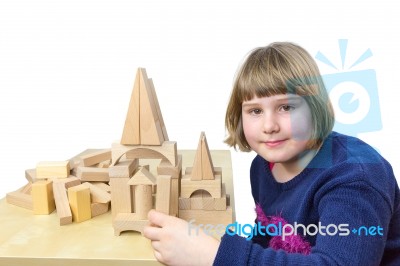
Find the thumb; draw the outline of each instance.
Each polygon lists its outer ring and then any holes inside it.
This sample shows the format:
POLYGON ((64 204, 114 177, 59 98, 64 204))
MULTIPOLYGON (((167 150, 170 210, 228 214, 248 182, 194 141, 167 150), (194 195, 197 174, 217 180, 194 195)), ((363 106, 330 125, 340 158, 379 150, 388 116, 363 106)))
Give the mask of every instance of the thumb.
POLYGON ((161 212, 156 211, 154 210, 150 210, 148 214, 148 219, 149 221, 152 225, 160 227, 164 227, 166 224, 168 220, 169 216, 161 212))

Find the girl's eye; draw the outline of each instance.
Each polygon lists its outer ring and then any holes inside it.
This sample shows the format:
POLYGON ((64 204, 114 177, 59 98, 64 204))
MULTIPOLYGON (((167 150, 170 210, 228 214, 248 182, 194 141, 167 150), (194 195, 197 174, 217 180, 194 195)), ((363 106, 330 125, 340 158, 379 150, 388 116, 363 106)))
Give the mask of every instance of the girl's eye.
POLYGON ((250 113, 256 115, 258 115, 262 113, 262 110, 260 109, 254 109, 250 110, 250 113))
POLYGON ((279 108, 283 111, 286 112, 288 112, 294 109, 294 107, 289 105, 283 105, 279 108))

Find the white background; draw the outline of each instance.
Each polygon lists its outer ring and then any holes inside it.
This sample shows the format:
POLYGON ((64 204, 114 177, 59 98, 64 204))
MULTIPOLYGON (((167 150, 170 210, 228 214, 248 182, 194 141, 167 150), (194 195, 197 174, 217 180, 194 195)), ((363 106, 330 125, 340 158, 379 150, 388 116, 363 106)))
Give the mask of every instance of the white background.
MULTIPOLYGON (((382 131, 361 135, 363 139, 379 149, 392 165, 399 180, 400 172, 398 149, 400 132, 398 119, 399 105, 399 31, 400 19, 393 1, 167 1, 36 1, 2 0, 0 7, 0 198, 25 184, 24 170, 35 167, 37 162, 45 160, 65 160, 87 148, 104 148, 120 138, 137 67, 146 67, 149 77, 153 79, 170 139, 178 141, 178 149, 196 149, 200 131, 205 131, 210 149, 228 149, 225 143, 224 115, 235 72, 249 50, 274 41, 293 41, 304 47, 314 56, 319 50, 340 67, 338 39, 348 39, 348 62, 352 62, 370 47, 374 56, 352 70, 372 69, 376 70, 383 125, 382 131)), ((253 222, 254 206, 250 191, 248 171, 253 155, 232 151, 237 218, 238 222, 253 222)), ((319 63, 323 74, 340 72, 319 63)))

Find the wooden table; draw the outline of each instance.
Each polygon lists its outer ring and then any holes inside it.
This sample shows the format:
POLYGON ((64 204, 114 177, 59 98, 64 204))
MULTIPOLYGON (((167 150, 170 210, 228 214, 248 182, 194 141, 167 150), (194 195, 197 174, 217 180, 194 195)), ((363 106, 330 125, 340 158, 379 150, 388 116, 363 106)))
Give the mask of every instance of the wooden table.
MULTIPOLYGON (((90 265, 94 266, 113 265, 123 266, 128 265, 160 265, 154 257, 150 241, 135 232, 125 232, 118 236, 114 236, 114 231, 111 222, 111 212, 101 215, 81 223, 74 223, 64 226, 60 226, 56 211, 49 215, 33 215, 32 211, 8 204, 4 199, 0 199, 0 266, 27 265, 41 265, 73 266, 90 265)), ((231 158, 230 152, 226 150, 210 150, 214 165, 222 168, 222 179, 226 187, 227 194, 230 194, 230 203, 233 210, 233 220, 235 220, 235 213, 231 158)), ((195 150, 181 150, 177 153, 182 154, 183 162, 182 170, 193 165, 195 150)))

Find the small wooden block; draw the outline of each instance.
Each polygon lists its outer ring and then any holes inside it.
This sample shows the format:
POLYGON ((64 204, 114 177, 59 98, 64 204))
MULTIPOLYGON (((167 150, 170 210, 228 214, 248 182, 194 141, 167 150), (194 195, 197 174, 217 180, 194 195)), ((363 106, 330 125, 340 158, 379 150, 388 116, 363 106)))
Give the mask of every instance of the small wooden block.
POLYGON ((128 184, 131 185, 154 185, 157 183, 156 179, 151 172, 150 172, 145 168, 143 167, 139 169, 129 181, 128 184))
POLYGON ((107 160, 99 163, 98 166, 100 168, 109 168, 109 167, 111 164, 111 159, 109 160, 107 160))
POLYGON ((25 171, 25 176, 27 180, 31 183, 33 183, 37 181, 36 174, 36 169, 28 169, 26 170, 25 171))
POLYGON ((6 199, 7 203, 20 207, 30 210, 33 210, 33 200, 31 195, 17 191, 13 191, 15 192, 10 192, 6 194, 6 199))
POLYGON ((136 185, 135 188, 135 213, 138 219, 147 219, 148 212, 152 209, 153 205, 152 196, 152 185, 136 185))
POLYGON ((71 175, 67 178, 61 178, 53 179, 53 182, 56 183, 56 182, 63 183, 66 189, 68 189, 70 187, 76 186, 81 184, 81 180, 78 178, 74 176, 71 175))
POLYGON ((111 149, 104 149, 106 150, 102 150, 87 154, 80 156, 81 160, 80 162, 81 166, 86 166, 86 167, 95 165, 107 160, 110 160, 111 158, 111 149))
POLYGON ((203 192, 203 210, 214 210, 214 198, 211 197, 207 192, 203 192))
POLYGON ((128 184, 129 178, 111 178, 110 182, 111 194, 111 209, 113 218, 115 218, 118 213, 129 213, 133 212, 134 206, 132 203, 134 199, 134 190, 131 190, 131 186, 128 184))
POLYGON ((137 168, 138 168, 138 164, 139 160, 137 159, 130 159, 132 160, 127 159, 122 161, 120 160, 118 164, 115 165, 108 168, 109 170, 109 177, 112 178, 128 177, 132 177, 132 175, 137 168))
POLYGON ((158 176, 157 177, 157 185, 156 206, 156 210, 164 213, 169 215, 171 211, 171 185, 172 185, 171 181, 171 176, 169 175, 160 175, 158 176))
POLYGON ((58 178, 65 178, 69 176, 70 174, 70 165, 69 161, 42 161, 44 162, 39 162, 36 167, 36 177, 37 179, 58 178))
POLYGON ((50 180, 40 180, 32 184, 32 191, 31 193, 33 201, 33 211, 35 215, 43 215, 52 213, 55 209, 55 202, 53 192, 53 187, 52 183, 54 183, 50 180))
POLYGON ((140 145, 140 94, 139 96, 140 90, 140 70, 138 69, 137 71, 133 89, 132 90, 131 96, 128 109, 124 126, 123 132, 120 143, 126 145, 140 145))
POLYGON ((84 185, 82 184, 80 185, 68 188, 68 196, 69 202, 73 217, 74 222, 82 222, 91 219, 91 206, 90 189, 84 185))
POLYGON ((171 165, 166 159, 162 159, 160 163, 157 168, 157 174, 160 175, 171 175, 171 178, 176 179, 178 179, 182 177, 182 155, 178 155, 178 162, 176 166, 171 165))
POLYGON ((91 214, 92 218, 108 212, 109 210, 110 202, 106 203, 102 203, 94 202, 95 203, 91 203, 91 214))
POLYGON ((140 143, 143 145, 161 145, 165 141, 162 130, 161 124, 154 99, 158 96, 153 95, 153 91, 149 83, 146 71, 144 68, 139 69, 140 81, 140 90, 139 94, 140 100, 139 109, 140 135, 140 143))
POLYGON ((72 222, 72 215, 71 211, 67 194, 65 183, 61 182, 53 182, 53 189, 57 213, 61 227, 62 225, 71 224, 72 222))
POLYGON ((107 193, 111 193, 111 188, 108 184, 101 182, 91 182, 92 185, 96 186, 104 191, 109 192, 107 193))
POLYGON ((96 186, 90 183, 86 182, 81 185, 83 185, 90 189, 91 198, 91 202, 94 203, 109 203, 111 200, 111 195, 107 192, 96 186))
POLYGON ((207 191, 214 198, 220 198, 221 196, 221 189, 222 185, 221 180, 222 182, 221 176, 217 175, 216 175, 214 180, 208 180, 192 181, 190 176, 184 176, 181 181, 181 197, 186 198, 190 198, 191 194, 195 191, 198 190, 202 190, 200 189, 207 191))
POLYGON ((106 168, 86 167, 81 167, 81 166, 77 168, 77 177, 81 179, 81 181, 94 181, 109 182, 110 180, 109 173, 109 169, 111 168, 106 168))
POLYGON ((226 210, 227 206, 227 197, 226 193, 225 184, 222 184, 222 193, 221 198, 214 198, 214 209, 217 210, 226 210))
POLYGON ((120 236, 121 232, 130 230, 131 231, 135 231, 140 232, 143 236, 143 231, 144 227, 148 224, 148 220, 146 219, 138 219, 136 214, 132 213, 118 213, 113 221, 113 225, 114 231, 115 236, 120 236))
POLYGON ((140 145, 136 146, 132 146, 122 145, 118 143, 112 143, 112 164, 116 165, 121 158, 125 153, 127 159, 161 159, 166 158, 173 166, 177 165, 178 156, 177 151, 177 145, 176 141, 165 141, 160 146, 140 145))
POLYGON ((196 191, 191 195, 190 200, 190 205, 192 210, 202 210, 203 208, 203 193, 200 189, 199 191, 196 191))
POLYGON ((174 178, 172 179, 171 180, 171 186, 170 205, 170 215, 178 217, 179 207, 179 200, 178 202, 179 197, 180 183, 180 179, 176 179, 174 178))
POLYGON ((191 199, 189 198, 181 198, 180 196, 179 201, 179 210, 187 210, 191 209, 191 199))

